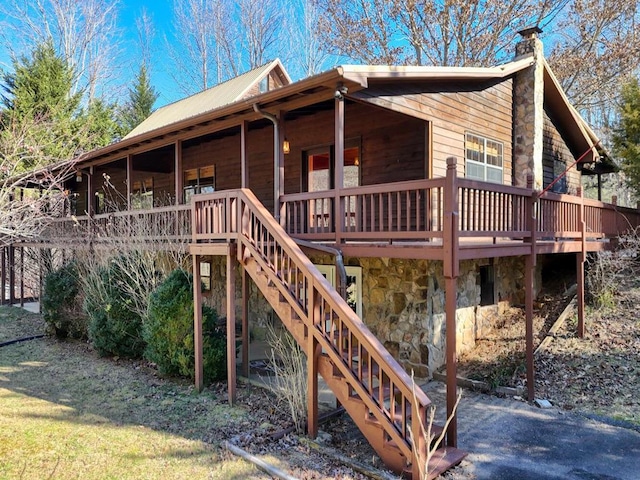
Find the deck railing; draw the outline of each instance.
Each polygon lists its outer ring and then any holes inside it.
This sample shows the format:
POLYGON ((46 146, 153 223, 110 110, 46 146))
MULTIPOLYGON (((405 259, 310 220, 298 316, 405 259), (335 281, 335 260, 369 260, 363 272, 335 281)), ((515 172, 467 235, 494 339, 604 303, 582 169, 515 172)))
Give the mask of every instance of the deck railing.
MULTIPOLYGON (((547 192, 541 195, 529 189, 449 177, 382 184, 345 189, 284 195, 281 199, 281 224, 291 236, 302 239, 341 243, 358 242, 443 241, 445 211, 455 212, 458 218, 456 235, 470 239, 530 239, 535 231, 536 238, 547 240, 580 239, 584 236, 588 240, 611 238, 640 225, 640 211, 577 196, 547 192), (455 205, 445 205, 445 198, 452 198, 455 205), (454 195, 446 196, 449 189, 455 189, 454 195)), ((104 242, 115 239, 124 241, 187 242, 191 239, 190 205, 178 205, 145 210, 138 210, 56 219, 48 226, 41 238, 45 242, 104 242)), ((225 205, 213 203, 197 213, 220 223, 231 217, 220 214, 225 205)), ((226 225, 203 221, 215 231, 202 234, 229 231, 226 225)))
POLYGON ((165 243, 187 243, 191 238, 191 204, 160 207, 152 209, 121 211, 90 216, 75 216, 53 219, 41 236, 41 242, 73 244, 93 242, 93 244, 108 243, 144 242, 165 243))
POLYGON ((442 178, 374 185, 346 189, 286 195, 282 197, 282 224, 291 235, 304 239, 335 241, 342 243, 354 240, 388 242, 442 239, 444 230, 444 212, 454 212, 458 216, 457 235, 470 238, 530 239, 535 234, 538 239, 557 240, 585 238, 591 240, 615 237, 627 230, 640 225, 640 211, 596 201, 579 196, 546 192, 542 194, 530 189, 477 181, 464 178, 451 178, 442 178), (445 198, 452 198, 456 205, 445 205, 445 198), (446 196, 450 189, 454 189, 454 195, 446 196), (339 202, 339 209, 335 208, 335 202, 339 202))

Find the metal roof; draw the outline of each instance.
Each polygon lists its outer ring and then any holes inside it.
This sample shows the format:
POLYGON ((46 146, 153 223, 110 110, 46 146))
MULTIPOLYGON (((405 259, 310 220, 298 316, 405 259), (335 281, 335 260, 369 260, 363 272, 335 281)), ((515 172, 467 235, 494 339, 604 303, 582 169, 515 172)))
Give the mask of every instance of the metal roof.
POLYGON ((213 87, 186 98, 167 105, 158 109, 139 125, 126 135, 123 139, 124 140, 194 117, 204 114, 240 100, 274 69, 279 69, 278 73, 280 78, 284 80, 285 85, 291 81, 280 61, 277 59, 273 61, 213 87))

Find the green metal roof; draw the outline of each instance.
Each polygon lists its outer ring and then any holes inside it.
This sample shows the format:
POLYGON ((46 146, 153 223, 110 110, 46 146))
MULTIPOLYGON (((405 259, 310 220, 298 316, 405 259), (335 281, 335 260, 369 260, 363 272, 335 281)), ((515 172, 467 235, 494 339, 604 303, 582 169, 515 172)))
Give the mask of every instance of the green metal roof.
POLYGON ((169 125, 186 119, 200 115, 245 98, 250 91, 273 70, 278 69, 277 73, 285 85, 289 84, 291 80, 278 59, 247 72, 241 75, 196 94, 165 106, 158 109, 139 125, 126 135, 123 140, 131 138, 169 125))

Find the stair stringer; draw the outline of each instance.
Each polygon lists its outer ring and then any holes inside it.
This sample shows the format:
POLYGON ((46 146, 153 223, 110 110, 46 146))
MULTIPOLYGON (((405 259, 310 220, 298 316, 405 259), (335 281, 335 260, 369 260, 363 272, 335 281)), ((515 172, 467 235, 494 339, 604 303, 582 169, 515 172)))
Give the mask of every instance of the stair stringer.
MULTIPOLYGON (((381 421, 376 418, 386 414, 376 405, 361 399, 367 395, 355 372, 351 372, 351 378, 335 375, 336 365, 327 355, 320 355, 318 365, 318 372, 366 438, 387 467, 399 473, 406 470, 411 461, 411 447, 402 449, 406 444, 396 426, 387 419, 381 421), (350 393, 355 390, 363 397, 356 398, 350 393)), ((307 337, 309 330, 300 319, 296 319, 293 313, 295 308, 289 302, 284 300, 282 293, 275 284, 270 284, 269 276, 265 274, 255 257, 245 261, 244 268, 276 313, 284 325, 306 354, 307 337)), ((331 348, 322 336, 318 335, 320 344, 325 350, 331 348)))

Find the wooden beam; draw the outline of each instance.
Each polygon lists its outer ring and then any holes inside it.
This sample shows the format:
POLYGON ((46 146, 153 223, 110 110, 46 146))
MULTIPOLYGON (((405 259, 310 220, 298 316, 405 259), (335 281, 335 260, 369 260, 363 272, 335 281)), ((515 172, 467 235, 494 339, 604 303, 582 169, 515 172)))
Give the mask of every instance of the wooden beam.
POLYGON ((88 177, 87 184, 87 215, 93 216, 95 212, 95 190, 93 182, 94 182, 94 168, 92 165, 89 169, 87 177, 88 177))
POLYGON ((225 243, 204 243, 200 244, 189 244, 189 252, 193 255, 202 255, 221 256, 225 256, 229 254, 229 245, 225 243))
POLYGON ((200 259, 199 255, 192 255, 193 261, 193 281, 194 303, 194 344, 195 366, 195 386, 198 391, 202 391, 203 387, 203 343, 202 320, 202 294, 201 287, 200 264, 200 259))
POLYGON ((250 345, 249 330, 249 284, 250 278, 248 273, 243 267, 242 280, 242 334, 242 373, 247 379, 250 373, 249 364, 249 349, 250 345))
POLYGON ((236 254, 235 247, 236 243, 230 244, 229 252, 227 256, 226 275, 227 280, 226 297, 226 309, 227 321, 226 325, 227 339, 227 354, 228 400, 230 405, 234 405, 236 398, 236 365, 235 314, 235 258, 236 254))
POLYGON ((13 305, 15 302, 15 247, 11 244, 8 248, 8 259, 9 281, 9 305, 13 305))
POLYGON ((586 228, 584 208, 584 198, 581 186, 578 193, 581 198, 581 202, 579 212, 579 221, 581 228, 581 250, 577 255, 576 262, 577 260, 577 303, 578 317, 577 334, 579 338, 584 338, 585 331, 584 316, 585 279, 584 265, 586 257, 586 237, 587 233, 586 228))
POLYGON ((278 167, 278 190, 277 199, 274 199, 274 204, 278 205, 277 216, 281 226, 285 226, 284 206, 281 202, 281 199, 284 194, 285 170, 285 162, 283 148, 283 144, 285 136, 284 133, 284 111, 281 111, 277 117, 279 125, 278 132, 278 147, 277 151, 278 167))

